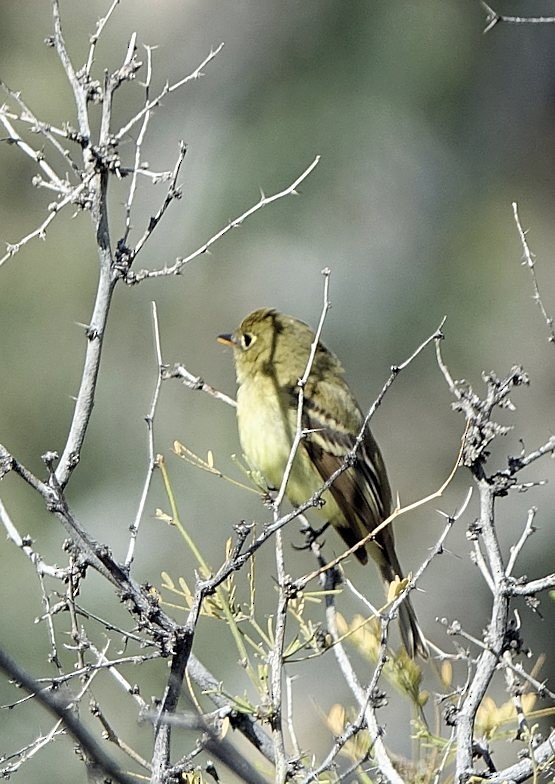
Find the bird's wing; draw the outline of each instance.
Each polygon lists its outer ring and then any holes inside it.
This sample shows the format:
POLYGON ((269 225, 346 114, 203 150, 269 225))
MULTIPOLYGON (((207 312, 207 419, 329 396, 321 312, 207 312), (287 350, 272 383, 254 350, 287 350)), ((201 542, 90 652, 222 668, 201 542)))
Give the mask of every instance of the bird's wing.
MULTIPOLYGON (((330 491, 343 517, 331 521, 348 545, 352 546, 369 533, 389 515, 391 510, 391 492, 381 453, 368 427, 352 464, 333 481, 330 491)), ((303 429, 310 431, 303 442, 304 447, 323 480, 327 480, 343 463, 345 456, 354 446, 358 433, 340 424, 340 417, 336 418, 318 408, 308 397, 303 405, 303 429)), ((376 543, 383 552, 385 561, 389 561, 394 549, 391 527, 387 526, 376 536, 376 543)), ((367 552, 361 547, 355 554, 362 563, 367 561, 367 552)), ((380 566, 380 552, 373 553, 380 566)))

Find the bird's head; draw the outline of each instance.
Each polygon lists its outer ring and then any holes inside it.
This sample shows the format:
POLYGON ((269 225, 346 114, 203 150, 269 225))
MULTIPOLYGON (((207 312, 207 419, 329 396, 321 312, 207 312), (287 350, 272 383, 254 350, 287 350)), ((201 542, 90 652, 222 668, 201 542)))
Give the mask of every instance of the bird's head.
POLYGON ((238 381, 242 383, 250 377, 258 373, 281 376, 285 371, 294 378, 294 383, 302 374, 307 361, 314 334, 307 324, 270 308, 262 308, 249 313, 233 333, 218 335, 218 341, 233 348, 238 381))

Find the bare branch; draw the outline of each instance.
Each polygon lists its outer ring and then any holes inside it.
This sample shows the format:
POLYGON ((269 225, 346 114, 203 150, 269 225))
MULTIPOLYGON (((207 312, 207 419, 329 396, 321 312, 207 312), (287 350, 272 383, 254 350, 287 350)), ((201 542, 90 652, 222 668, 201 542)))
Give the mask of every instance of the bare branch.
POLYGON ((35 699, 62 721, 67 730, 87 754, 93 767, 112 777, 119 784, 137 784, 136 779, 126 774, 104 751, 98 744, 96 740, 77 717, 71 708, 55 693, 47 689, 42 689, 35 679, 27 673, 0 648, 0 668, 26 690, 34 694, 35 699))
POLYGON ((230 231, 239 226, 254 213, 266 206, 284 197, 296 194, 296 190, 302 181, 306 179, 318 164, 321 156, 317 156, 312 162, 294 182, 283 190, 269 197, 262 196, 258 202, 220 230, 193 252, 184 258, 178 258, 174 264, 157 270, 141 270, 128 276, 128 282, 135 283, 145 279, 175 275, 179 274, 184 266, 208 251, 210 247, 230 231))
POLYGON ((79 462, 81 450, 92 412, 102 352, 102 344, 113 294, 117 278, 111 273, 110 268, 103 265, 100 272, 96 298, 90 324, 86 331, 87 346, 80 386, 77 396, 73 417, 66 443, 56 471, 56 480, 62 488, 66 485, 73 471, 79 462))
POLYGON ((516 784, 521 784, 531 778, 538 769, 544 769, 547 775, 549 775, 549 768, 552 768, 555 761, 555 730, 552 730, 550 736, 542 743, 532 751, 532 759, 525 759, 516 764, 495 773, 487 779, 488 784, 506 784, 509 782, 516 784))
POLYGON ((481 0, 481 4, 486 12, 486 26, 483 31, 484 34, 490 32, 498 23, 521 24, 549 24, 555 22, 555 17, 539 16, 541 17, 529 17, 505 15, 499 14, 495 11, 483 0, 481 0))
MULTIPOLYGON (((283 655, 285 640, 286 617, 290 594, 290 580, 285 571, 281 530, 277 530, 275 547, 278 584, 278 604, 275 617, 274 643, 269 657, 270 673, 270 690, 274 715, 273 726, 273 734, 276 751, 276 784, 284 784, 289 774, 284 743, 282 719, 283 707, 282 681, 283 677, 283 655)), ((323 305, 317 330, 312 341, 303 376, 298 381, 299 393, 298 397, 296 430, 280 486, 272 505, 275 523, 279 519, 280 506, 283 501, 295 458, 304 432, 302 426, 304 399, 304 389, 311 372, 327 313, 331 305, 329 299, 329 282, 331 271, 327 268, 321 271, 324 277, 323 305)))
POLYGON ((90 47, 86 65, 85 66, 85 72, 88 77, 90 76, 97 44, 104 29, 111 17, 120 0, 113 0, 111 5, 105 16, 98 20, 95 32, 90 36, 90 47))
POLYGON ((515 221, 523 249, 524 257, 522 264, 527 266, 530 272, 533 289, 533 298, 540 310, 548 330, 548 341, 555 346, 555 331, 553 318, 547 312, 541 297, 539 286, 535 269, 535 256, 530 250, 526 237, 526 233, 522 227, 519 216, 517 203, 513 202, 512 206, 515 221))
POLYGON ((304 389, 310 375, 327 313, 331 306, 329 295, 329 286, 331 271, 328 267, 321 271, 324 278, 323 304, 318 326, 312 342, 303 375, 298 381, 299 392, 298 397, 296 425, 296 430, 278 493, 273 503, 274 510, 276 515, 283 500, 297 451, 304 434, 302 425, 304 401, 304 389))
POLYGON ((61 24, 59 5, 59 0, 52 0, 54 27, 55 32, 53 41, 57 52, 73 92, 77 111, 77 115, 80 131, 84 139, 88 142, 90 141, 90 129, 87 108, 87 99, 86 92, 80 82, 68 54, 63 36, 61 24))
MULTIPOLYGON (((371 679, 366 689, 362 688, 354 671, 350 661, 339 638, 336 622, 336 616, 333 596, 330 592, 326 597, 326 612, 327 626, 334 642, 333 648, 336 659, 343 675, 359 706, 359 712, 355 720, 350 723, 340 737, 336 739, 334 745, 322 763, 303 780, 303 784, 307 784, 320 774, 328 770, 334 765, 336 757, 345 744, 361 730, 363 726, 367 728, 371 738, 372 750, 378 762, 380 773, 389 784, 403 784, 403 780, 395 768, 382 739, 382 731, 378 724, 373 701, 375 691, 384 666, 387 659, 386 652, 386 638, 383 639, 378 658, 378 662, 371 679)), ((331 570, 325 577, 329 588, 329 580, 333 579, 331 570)))
POLYGON ((286 718, 289 736, 293 745, 294 753, 296 758, 300 759, 301 755, 301 750, 295 730, 292 685, 294 680, 293 676, 285 675, 286 685, 286 699, 287 713, 286 718))
POLYGON ((81 183, 75 187, 61 199, 50 204, 48 208, 49 214, 40 226, 21 239, 16 243, 7 245, 7 251, 0 259, 0 267, 9 259, 19 252, 21 248, 34 239, 46 239, 46 231, 49 226, 55 219, 63 208, 69 204, 78 202, 81 195, 90 182, 86 179, 81 183))
MULTIPOLYGON (((141 158, 142 148, 151 115, 148 111, 144 117, 138 137, 135 146, 134 167, 133 165, 131 184, 129 188, 128 196, 125 207, 125 232, 120 244, 126 246, 131 228, 131 212, 136 192, 137 181, 138 175, 141 169, 141 158)), ((144 84, 145 90, 145 100, 148 102, 150 87, 152 76, 152 47, 146 46, 147 60, 147 65, 146 76, 144 84)))
MULTIPOLYGON (((129 253, 129 264, 133 261, 142 249, 154 231, 170 205, 175 200, 181 198, 181 191, 177 185, 177 181, 183 161, 185 157, 187 149, 182 140, 179 147, 179 155, 170 177, 170 184, 163 203, 154 216, 151 216, 147 227, 133 249, 129 253)), ((127 282, 132 283, 136 282, 136 279, 127 277, 127 282)), ((128 208, 130 212, 132 199, 130 195, 128 202, 128 208)), ((127 227, 123 242, 127 241, 127 227)), ((137 170, 135 168, 134 177, 137 170)))
MULTIPOLYGON (((67 127, 63 130, 49 123, 43 122, 38 119, 23 100, 20 93, 11 89, 7 84, 0 80, 0 84, 7 93, 18 105, 20 109, 19 115, 10 112, 4 107, 0 107, 0 114, 7 118, 21 122, 30 125, 30 132, 42 135, 54 148, 75 174, 79 176, 79 167, 73 160, 68 150, 63 147, 56 137, 62 138, 76 142, 80 141, 76 132, 67 127)), ((42 153, 36 153, 40 158, 42 153)), ((61 184, 66 184, 65 178, 61 184)), ((58 179, 57 174, 54 183, 58 179)), ((70 188, 69 183, 66 188, 70 188)))
POLYGON ((509 583, 504 589, 506 594, 512 596, 532 596, 543 591, 555 589, 555 572, 537 580, 533 580, 523 584, 517 583, 509 583))
POLYGON ((533 524, 537 510, 534 506, 528 512, 526 525, 518 543, 510 548, 510 556, 506 570, 506 576, 510 578, 517 559, 526 541, 536 530, 533 524))
POLYGON ((555 701, 555 693, 547 687, 545 682, 540 682, 524 670, 522 665, 518 662, 516 663, 504 661, 503 665, 512 669, 519 677, 526 681, 532 687, 539 697, 546 697, 554 701, 555 701))
POLYGON ((157 361, 157 374, 156 383, 150 410, 145 419, 147 427, 148 447, 148 467, 138 508, 135 518, 130 527, 130 540, 124 566, 129 569, 133 561, 136 541, 137 536, 153 474, 157 464, 154 441, 154 419, 161 388, 164 369, 161 347, 159 327, 156 304, 153 300, 151 303, 156 357, 157 361))
MULTIPOLYGON (((285 748, 283 728, 283 696, 282 681, 284 673, 283 662, 283 655, 285 643, 285 634, 289 596, 288 585, 289 579, 285 571, 283 548, 283 542, 281 531, 277 531, 275 539, 276 567, 278 586, 278 600, 274 620, 273 644, 269 653, 268 662, 270 670, 269 687, 272 714, 271 723, 275 757, 275 784, 285 784, 289 774, 287 754, 285 748)), ((276 517, 280 514, 276 507, 274 513, 276 517)))
POLYGON ((65 579, 67 575, 67 570, 59 568, 55 566, 51 566, 44 562, 38 553, 33 549, 30 537, 21 537, 17 529, 13 523, 2 501, 0 499, 0 519, 6 530, 8 538, 26 555, 33 564, 39 576, 46 575, 59 579, 65 579))
POLYGON ((119 141, 147 114, 157 107, 165 96, 173 92, 191 81, 198 79, 202 75, 202 69, 212 60, 216 57, 225 45, 221 43, 216 49, 211 51, 195 70, 186 77, 171 85, 167 84, 157 97, 147 102, 143 108, 125 125, 121 127, 115 135, 115 139, 119 141))
POLYGON ((53 189, 63 194, 67 194, 73 191, 73 187, 65 180, 61 180, 53 169, 47 162, 44 157, 43 153, 40 153, 23 140, 10 122, 5 112, 0 112, 0 122, 6 129, 9 135, 10 142, 17 145, 20 150, 33 160, 46 176, 53 187, 53 189))
POLYGON ((163 379, 179 378, 189 389, 202 391, 211 396, 232 407, 236 408, 236 403, 234 399, 223 393, 206 383, 202 377, 193 375, 183 364, 175 364, 173 370, 165 370, 163 374, 163 379))

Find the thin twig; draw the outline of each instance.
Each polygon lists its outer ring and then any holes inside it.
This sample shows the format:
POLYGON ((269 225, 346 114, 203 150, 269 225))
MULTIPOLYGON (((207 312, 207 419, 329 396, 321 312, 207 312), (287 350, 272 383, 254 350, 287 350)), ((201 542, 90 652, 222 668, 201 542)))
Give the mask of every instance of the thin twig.
POLYGON ((160 104, 163 98, 191 81, 198 79, 202 75, 202 69, 219 54, 225 44, 220 42, 220 45, 211 51, 194 71, 190 74, 172 85, 166 84, 162 91, 153 99, 147 102, 144 106, 128 123, 121 127, 115 135, 115 139, 119 141, 148 113, 160 104))
POLYGON ((293 183, 283 190, 269 197, 262 195, 259 201, 235 219, 230 222, 194 251, 186 257, 177 259, 173 265, 155 270, 140 270, 129 277, 130 282, 139 282, 147 278, 154 278, 175 275, 179 274, 184 266, 208 251, 210 247, 230 231, 239 226, 248 218, 257 211, 280 199, 290 195, 296 195, 296 190, 300 183, 305 180, 317 165, 321 156, 317 156, 312 162, 293 183))
MULTIPOLYGON (((170 177, 170 183, 166 195, 162 204, 155 215, 151 216, 147 227, 135 246, 130 252, 130 262, 134 260, 149 239, 172 202, 181 197, 181 192, 177 184, 179 173, 187 151, 185 143, 181 141, 179 147, 179 154, 175 165, 170 177)), ((131 283, 136 282, 135 276, 128 276, 127 281, 131 283)), ((124 240, 127 240, 127 228, 124 240)), ((129 209, 131 209, 131 202, 129 199, 129 209)))
MULTIPOLYGON (((147 112, 144 117, 135 146, 134 164, 132 172, 131 183, 129 189, 125 207, 125 227, 122 244, 127 245, 129 234, 131 230, 131 213, 136 191, 138 174, 141 168, 141 159, 142 147, 146 134, 151 114, 147 112)), ((152 76, 152 53, 153 47, 145 46, 147 57, 147 61, 146 76, 144 84, 145 92, 145 100, 148 104, 149 93, 152 76)), ((114 1, 119 3, 119 0, 114 1)))
POLYGON ((151 304, 154 336, 154 341, 157 364, 157 375, 155 388, 150 409, 145 419, 147 427, 148 457, 147 471, 136 515, 130 527, 130 539, 127 554, 125 560, 125 565, 128 569, 133 563, 136 540, 153 474, 157 466, 154 439, 154 419, 161 388, 164 366, 161 348, 160 335, 156 304, 153 300, 151 304))
POLYGON ((50 660, 54 663, 58 670, 58 672, 62 672, 62 666, 58 654, 58 646, 56 640, 56 636, 54 627, 52 610, 49 596, 46 590, 43 576, 39 573, 38 575, 42 597, 42 602, 44 610, 44 617, 47 625, 51 648, 51 652, 49 656, 50 660))
POLYGON ((128 664, 139 665, 145 662, 155 660, 160 658, 160 653, 146 654, 131 656, 123 656, 112 659, 108 659, 89 641, 90 648, 98 658, 97 663, 86 663, 83 667, 58 676, 36 678, 37 683, 42 684, 47 683, 57 687, 70 681, 76 678, 81 678, 95 670, 109 670, 126 692, 130 694, 137 703, 141 710, 146 710, 147 706, 145 702, 137 692, 135 687, 122 676, 116 668, 119 666, 128 664))
POLYGON ((531 17, 504 15, 499 14, 495 11, 483 0, 481 0, 481 4, 486 12, 486 26, 483 31, 484 34, 489 32, 495 26, 501 22, 512 24, 546 24, 555 23, 555 17, 539 16, 541 17, 531 17))
POLYGON ((522 701, 522 686, 520 682, 517 678, 514 670, 511 666, 513 658, 513 654, 509 649, 503 653, 503 664, 508 665, 504 669, 507 691, 511 696, 512 701, 517 721, 517 739, 522 739, 527 736, 531 738, 533 734, 530 729, 522 701))
POLYGON ((93 716, 99 720, 103 730, 103 738, 112 743, 136 763, 145 770, 150 772, 151 768, 149 763, 143 757, 124 741, 114 729, 103 712, 99 703, 93 699, 90 704, 90 710, 93 716))
MULTIPOLYGON (((439 488, 435 491, 424 497, 404 507, 398 507, 378 526, 355 545, 345 551, 321 568, 310 573, 296 580, 294 584, 298 590, 302 590, 312 580, 318 577, 325 571, 338 565, 346 559, 362 546, 372 541, 381 530, 392 523, 396 518, 404 515, 428 503, 436 498, 441 497, 451 482, 456 472, 459 467, 464 443, 464 434, 457 459, 449 475, 439 488)), ((326 490, 336 478, 341 469, 338 469, 326 483, 325 488, 326 490)), ((298 509, 304 511, 306 507, 304 505, 298 509)), ((322 494, 318 492, 318 497, 322 494)))
POLYGON ((86 142, 90 142, 90 128, 87 107, 87 100, 86 91, 81 84, 78 78, 66 48, 62 31, 59 6, 59 0, 52 0, 53 17, 55 34, 53 39, 55 47, 73 92, 77 111, 78 122, 81 134, 86 142))
POLYGON ((548 777, 550 768, 553 774, 553 766, 555 762, 555 729, 552 729, 549 737, 545 741, 532 751, 532 759, 525 759, 513 765, 495 773, 487 778, 488 784, 521 784, 531 778, 537 770, 543 769, 548 777))
POLYGON ((190 389, 202 391, 214 398, 219 400, 236 409, 236 401, 232 398, 224 393, 216 389, 204 381, 202 377, 193 375, 183 364, 176 364, 173 370, 165 370, 163 374, 163 379, 178 378, 190 389))
POLYGON ((495 584, 486 563, 478 538, 473 542, 474 548, 473 552, 474 560, 480 570, 485 581, 493 594, 495 593, 495 584))
MULTIPOLYGON (((73 172, 79 176, 79 167, 74 161, 67 149, 63 147, 56 137, 60 137, 72 141, 77 141, 75 132, 68 129, 60 129, 47 122, 40 121, 33 113, 23 100, 20 92, 12 90, 6 83, 0 80, 0 84, 7 93, 18 105, 20 109, 20 114, 10 113, 5 106, 0 108, 0 114, 10 119, 16 120, 30 126, 30 133, 39 133, 47 140, 70 167, 73 172)), ((71 188, 64 178, 61 183, 67 185, 66 189, 71 188)), ((37 154, 41 157, 41 153, 37 154)))
POLYGON ((90 759, 92 769, 96 768, 113 778, 119 784, 136 784, 136 779, 123 772, 120 768, 104 751, 91 734, 77 717, 70 706, 55 693, 47 689, 41 689, 36 680, 21 668, 4 650, 0 649, 0 668, 18 683, 27 691, 33 693, 36 700, 62 721, 67 730, 83 749, 90 759))
POLYGON ((537 511, 536 507, 532 507, 528 512, 526 524, 519 540, 516 545, 511 546, 510 551, 510 557, 506 569, 506 576, 510 577, 514 568, 517 559, 524 545, 529 537, 535 532, 534 521, 537 511))
POLYGON ((50 731, 45 735, 40 735, 32 742, 16 752, 8 753, 0 757, 0 765, 8 764, 4 767, 0 769, 0 776, 7 779, 14 775, 23 764, 33 757, 43 748, 57 738, 66 734, 66 732, 61 721, 58 721, 50 731))
MULTIPOLYGON (((31 126, 30 131, 33 133, 42 133, 52 144, 53 142, 51 137, 55 136, 72 141, 78 141, 78 135, 77 131, 69 126, 60 128, 50 123, 38 120, 28 108, 21 98, 20 94, 14 91, 5 83, 0 78, 0 86, 15 100, 22 106, 20 114, 8 110, 6 105, 0 106, 0 114, 11 120, 18 121, 31 126)), ((67 151, 56 147, 76 172, 78 171, 78 167, 67 155, 67 151)))
POLYGON ((301 754, 301 750, 296 733, 294 723, 293 696, 293 692, 292 685, 295 678, 287 674, 285 677, 286 683, 286 703, 287 709, 286 718, 289 735, 293 746, 295 757, 300 760, 301 754))
MULTIPOLYGON (((283 692, 282 688, 283 668, 283 655, 285 643, 285 635, 287 615, 287 609, 289 601, 287 586, 288 579, 285 570, 282 533, 278 531, 275 538, 276 567, 278 587, 278 600, 275 614, 273 640, 272 648, 269 653, 268 662, 270 671, 269 686, 272 714, 271 723, 275 754, 275 784, 285 784, 288 774, 288 761, 284 743, 283 722, 283 692)), ((277 507, 274 514, 279 515, 277 507)))
POLYGON ((546 682, 541 682, 525 671, 521 663, 519 662, 514 663, 510 660, 508 661, 503 661, 503 665, 510 668, 521 678, 526 681, 534 690, 540 698, 548 698, 555 702, 555 692, 546 687, 546 682))
POLYGON ((111 17, 120 0, 113 0, 112 4, 104 17, 103 17, 98 20, 95 32, 91 35, 89 52, 86 65, 85 66, 85 72, 89 78, 94 61, 94 57, 97 44, 104 29, 111 17))
POLYGON ((62 209, 69 204, 75 203, 83 192, 88 187, 91 176, 85 178, 80 184, 76 186, 61 199, 51 203, 48 207, 49 213, 46 219, 35 229, 15 243, 8 243, 6 252, 0 259, 0 267, 9 259, 18 253, 27 243, 36 238, 46 240, 46 230, 59 214, 62 209))
POLYGON ((29 559, 33 564, 39 576, 46 575, 62 580, 67 578, 67 570, 45 563, 38 553, 33 549, 31 540, 27 537, 22 537, 13 523, 10 516, 1 500, 0 501, 0 519, 6 530, 7 536, 29 559))
POLYGON ((504 594, 511 596, 532 596, 543 591, 555 589, 555 573, 552 573, 542 578, 537 579, 522 584, 518 583, 510 583, 504 587, 504 594))
POLYGON ((519 216, 517 203, 513 202, 512 206, 515 221, 523 249, 524 258, 522 262, 529 269, 532 281, 533 291, 533 298, 540 309, 543 318, 547 326, 548 334, 548 341, 555 346, 555 331, 553 318, 548 314, 543 302, 540 291, 535 268, 535 255, 530 251, 525 232, 522 227, 519 216))
MULTIPOLYGON (((284 784, 288 773, 282 725, 283 702, 282 693, 283 657, 287 611, 289 600, 288 584, 290 580, 286 575, 283 552, 283 543, 281 530, 277 530, 275 544, 278 585, 278 604, 275 616, 275 627, 273 644, 269 659, 272 708, 274 713, 273 734, 276 751, 276 784, 284 784)), ((330 307, 329 288, 330 270, 326 268, 322 272, 324 279, 324 301, 318 327, 313 339, 302 378, 298 382, 299 392, 297 408, 297 421, 295 433, 278 493, 273 502, 274 523, 279 519, 280 509, 303 433, 302 425, 304 398, 304 388, 311 373, 326 315, 330 307)))
POLYGON ((60 179, 52 167, 46 161, 43 153, 40 153, 23 140, 9 121, 5 113, 0 112, 0 123, 2 123, 8 132, 10 141, 29 157, 33 160, 46 176, 56 191, 62 194, 67 194, 73 191, 73 187, 65 180, 60 179))
POLYGON ((296 420, 296 430, 278 493, 273 503, 274 509, 278 510, 283 500, 295 458, 301 441, 304 435, 302 426, 304 402, 304 390, 312 369, 326 317, 331 305, 329 297, 329 286, 331 271, 328 267, 321 271, 324 279, 323 304, 318 326, 311 345, 304 372, 297 385, 299 389, 296 420))

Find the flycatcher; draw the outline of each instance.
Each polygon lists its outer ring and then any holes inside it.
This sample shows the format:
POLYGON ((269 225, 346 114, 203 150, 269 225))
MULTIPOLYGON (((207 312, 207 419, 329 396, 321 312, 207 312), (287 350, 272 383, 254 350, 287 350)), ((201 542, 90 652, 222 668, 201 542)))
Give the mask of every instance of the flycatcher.
MULTIPOLYGON (((238 388, 237 413, 240 440, 243 452, 252 470, 263 477, 270 488, 277 489, 281 485, 297 428, 299 380, 304 374, 315 335, 309 326, 300 320, 268 308, 254 310, 245 318, 235 332, 219 336, 219 341, 233 347, 238 388)), ((343 463, 345 456, 354 446, 365 418, 343 377, 344 371, 337 357, 319 341, 304 392, 302 426, 306 434, 299 444, 286 487, 286 496, 294 506, 299 506, 308 500, 343 463)), ((322 496, 325 503, 318 511, 338 532, 349 547, 356 544, 391 514, 392 494, 384 462, 378 445, 367 426, 353 465, 349 465, 322 496)), ((395 550, 392 526, 388 525, 377 534, 376 539, 354 551, 358 560, 366 564, 369 553, 376 563, 387 589, 396 576, 402 579, 402 571, 395 550)), ((400 631, 405 648, 412 658, 417 653, 426 658, 427 646, 408 595, 399 608, 400 631)))

